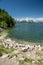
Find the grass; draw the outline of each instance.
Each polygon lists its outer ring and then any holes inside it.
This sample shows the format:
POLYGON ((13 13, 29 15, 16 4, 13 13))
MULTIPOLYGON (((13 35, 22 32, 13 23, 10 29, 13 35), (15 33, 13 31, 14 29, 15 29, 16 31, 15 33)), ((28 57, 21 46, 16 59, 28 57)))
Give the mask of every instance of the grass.
POLYGON ((41 52, 36 51, 36 53, 35 54, 39 56, 41 55, 41 52))
POLYGON ((0 53, 6 53, 7 54, 12 52, 16 49, 12 48, 5 48, 3 44, 1 44, 0 47, 0 53))
POLYGON ((30 64, 31 62, 31 65, 32 65, 32 61, 35 61, 35 63, 33 64, 38 65, 43 65, 43 57, 42 59, 38 59, 36 62, 34 59, 28 58, 23 59, 25 60, 19 60, 19 65, 24 65, 25 62, 30 64))
POLYGON ((6 50, 5 50, 7 54, 12 52, 16 49, 12 48, 6 48, 6 50))
POLYGON ((10 28, 6 29, 0 33, 0 37, 1 35, 0 39, 6 39, 6 38, 10 31, 10 29, 11 29, 13 28, 10 28))
POLYGON ((39 60, 35 61, 35 65, 43 65, 43 58, 40 58, 42 59, 37 59, 39 60))
POLYGON ((19 65, 24 65, 24 60, 19 60, 19 65))
POLYGON ((36 64, 34 65, 43 65, 43 64, 40 60, 40 62, 38 61, 34 63, 36 64))
POLYGON ((43 58, 37 60, 40 62, 43 61, 43 58))
POLYGON ((27 62, 28 62, 32 63, 33 59, 29 58, 25 58, 24 61, 27 62))
POLYGON ((43 47, 41 50, 43 51, 43 47))
POLYGON ((29 58, 24 58, 24 60, 19 60, 19 65, 24 65, 25 62, 30 63, 32 63, 33 59, 29 58))

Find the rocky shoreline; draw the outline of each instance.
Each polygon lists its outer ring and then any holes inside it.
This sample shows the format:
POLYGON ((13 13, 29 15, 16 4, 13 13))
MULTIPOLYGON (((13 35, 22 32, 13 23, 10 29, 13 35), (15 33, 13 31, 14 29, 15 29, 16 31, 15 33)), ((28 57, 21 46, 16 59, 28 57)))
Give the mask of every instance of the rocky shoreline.
POLYGON ((2 39, 0 39, 0 44, 2 44, 6 47, 10 47, 9 48, 11 47, 16 48, 20 48, 21 47, 25 49, 26 47, 26 49, 35 50, 33 49, 41 50, 43 46, 37 45, 32 45, 20 43, 17 43, 14 41, 2 39))
POLYGON ((2 39, 0 39, 0 45, 4 45, 5 49, 7 48, 8 50, 11 49, 15 49, 10 53, 5 54, 7 53, 3 53, 3 54, 2 56, 0 52, 0 62, 1 60, 0 65, 6 65, 7 62, 7 65, 43 65, 43 46, 37 45, 31 45, 27 44, 17 43, 14 41, 2 39), (8 62, 8 60, 9 60, 9 61, 8 62))

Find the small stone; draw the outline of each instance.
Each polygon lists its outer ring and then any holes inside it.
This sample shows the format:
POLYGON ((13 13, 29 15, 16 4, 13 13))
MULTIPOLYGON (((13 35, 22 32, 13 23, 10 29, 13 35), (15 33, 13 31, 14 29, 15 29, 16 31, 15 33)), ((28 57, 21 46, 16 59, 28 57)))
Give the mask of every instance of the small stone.
POLYGON ((8 58, 11 59, 13 57, 11 56, 8 58))
POLYGON ((16 50, 12 53, 16 54, 19 53, 19 52, 20 51, 16 50))
POLYGON ((22 48, 23 53, 24 52, 27 52, 27 48, 22 48))
POLYGON ((36 61, 32 61, 33 65, 35 62, 36 61))
POLYGON ((4 58, 5 58, 9 55, 6 54, 1 57, 4 58))
POLYGON ((0 53, 0 58, 2 55, 2 53, 0 53))
POLYGON ((10 55, 8 55, 9 59, 11 59, 13 57, 10 55))
POLYGON ((24 60, 24 58, 19 58, 19 60, 24 60))

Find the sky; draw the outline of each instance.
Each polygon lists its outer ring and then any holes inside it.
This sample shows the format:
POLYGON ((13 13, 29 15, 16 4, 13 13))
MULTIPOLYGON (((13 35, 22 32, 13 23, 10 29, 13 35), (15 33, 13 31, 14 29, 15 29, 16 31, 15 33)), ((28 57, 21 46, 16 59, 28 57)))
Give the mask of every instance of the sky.
POLYGON ((35 18, 43 18, 43 0, 0 0, 0 8, 5 9, 12 17, 17 18, 24 18, 22 17, 26 18, 24 17, 35 18))

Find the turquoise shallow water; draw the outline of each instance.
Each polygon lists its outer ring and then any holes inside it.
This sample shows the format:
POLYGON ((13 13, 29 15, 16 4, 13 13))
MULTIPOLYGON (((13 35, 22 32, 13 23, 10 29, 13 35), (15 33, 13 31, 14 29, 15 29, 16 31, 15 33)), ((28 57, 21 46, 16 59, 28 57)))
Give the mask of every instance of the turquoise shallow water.
POLYGON ((30 42, 34 42, 43 43, 43 23, 18 23, 15 25, 16 26, 11 29, 9 35, 8 33, 8 37, 10 37, 12 39, 22 40, 30 42))

